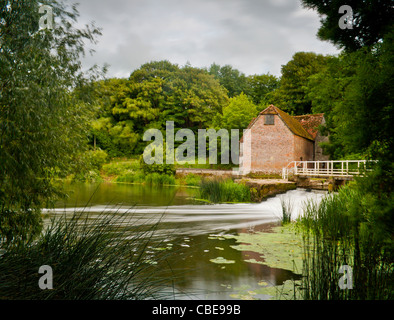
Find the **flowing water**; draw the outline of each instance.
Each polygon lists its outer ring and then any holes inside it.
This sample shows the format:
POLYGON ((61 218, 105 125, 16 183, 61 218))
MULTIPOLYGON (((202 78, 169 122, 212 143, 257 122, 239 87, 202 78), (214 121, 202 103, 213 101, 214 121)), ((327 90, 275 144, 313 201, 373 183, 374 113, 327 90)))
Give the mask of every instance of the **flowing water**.
MULTIPOLYGON (((50 216, 67 212, 83 211, 88 214, 94 216, 104 212, 116 214, 130 214, 130 224, 149 225, 159 223, 154 233, 155 238, 160 239, 160 248, 147 247, 154 260, 155 249, 168 250, 166 262, 158 261, 163 277, 173 278, 173 289, 176 299, 230 299, 233 295, 246 290, 253 290, 262 282, 278 286, 288 279, 296 279, 300 276, 288 270, 273 268, 260 264, 243 261, 253 258, 258 261, 262 261, 261 255, 255 253, 236 250, 230 247, 235 244, 235 240, 223 237, 223 235, 234 235, 266 230, 277 224, 281 217, 281 208, 280 197, 290 199, 293 205, 293 217, 299 216, 304 201, 311 199, 320 200, 325 193, 297 189, 256 204, 224 204, 210 205, 194 200, 198 189, 183 187, 164 187, 122 184, 103 183, 98 185, 94 184, 73 184, 68 186, 69 196, 67 200, 59 202, 54 210, 48 210, 50 216)), ((260 295, 255 298, 265 299, 269 296, 260 295)))

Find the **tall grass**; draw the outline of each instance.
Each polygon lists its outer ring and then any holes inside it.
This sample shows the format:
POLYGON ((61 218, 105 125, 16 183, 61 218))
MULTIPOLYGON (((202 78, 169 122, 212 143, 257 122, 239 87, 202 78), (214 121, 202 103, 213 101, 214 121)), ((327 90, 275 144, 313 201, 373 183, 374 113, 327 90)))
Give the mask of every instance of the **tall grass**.
MULTIPOLYGON (((146 250, 156 226, 134 226, 130 221, 130 216, 126 214, 102 214, 93 218, 80 213, 75 213, 71 218, 66 215, 52 220, 38 240, 31 243, 20 242, 11 244, 3 249, 3 254, 0 258, 0 299, 38 299, 42 300, 53 299, 80 300, 105 299, 157 299, 163 298, 164 279, 160 280, 155 277, 155 266, 150 263, 152 258, 146 254, 146 250), (53 290, 43 290, 38 287, 39 276, 38 271, 41 265, 50 265, 53 270, 53 290)), ((157 255, 154 259, 161 259, 157 255)))
POLYGON ((117 175, 115 176, 123 175, 128 172, 131 171, 136 171, 140 169, 140 165, 138 159, 130 159, 132 160, 122 161, 114 161, 103 165, 102 168, 103 173, 107 175, 117 175))
POLYGON ((319 206, 313 202, 308 202, 301 222, 304 238, 304 259, 302 292, 304 299, 321 300, 374 299, 392 299, 394 294, 393 279, 394 266, 390 251, 387 251, 386 243, 389 239, 375 233, 374 226, 367 218, 367 213, 371 208, 367 205, 366 200, 359 192, 350 188, 342 188, 338 194, 331 195, 322 200, 319 206), (348 264, 352 269, 352 289, 340 289, 339 280, 345 274, 339 273, 340 267, 348 264))
POLYGON ((246 185, 234 183, 231 179, 226 180, 216 179, 202 179, 200 185, 200 197, 208 200, 213 203, 236 202, 250 202, 251 200, 250 190, 246 185))
POLYGON ((284 225, 290 223, 292 218, 293 204, 290 198, 286 200, 282 197, 280 198, 281 206, 281 215, 282 213, 281 220, 281 224, 284 225))
POLYGON ((130 171, 123 175, 119 176, 116 180, 117 182, 136 183, 152 185, 175 185, 176 183, 175 177, 170 175, 164 174, 155 173, 145 174, 141 171, 135 172, 130 171))

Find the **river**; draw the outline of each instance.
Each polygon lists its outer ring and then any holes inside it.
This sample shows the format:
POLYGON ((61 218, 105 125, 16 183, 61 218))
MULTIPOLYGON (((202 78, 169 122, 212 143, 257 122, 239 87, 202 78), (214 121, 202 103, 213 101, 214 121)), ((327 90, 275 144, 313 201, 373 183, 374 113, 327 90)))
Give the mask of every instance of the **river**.
MULTIPOLYGON (((303 203, 309 199, 321 200, 325 192, 297 189, 268 199, 260 203, 207 205, 194 199, 198 192, 195 188, 179 187, 164 187, 107 183, 99 184, 69 184, 67 188, 69 195, 68 199, 58 202, 53 210, 45 210, 50 216, 81 211, 93 216, 106 212, 116 214, 123 213, 131 216, 130 223, 148 225, 160 222, 154 236, 162 240, 161 245, 175 253, 169 254, 162 268, 163 276, 174 277, 173 288, 176 299, 223 299, 230 299, 240 292, 257 288, 261 282, 278 286, 287 280, 300 277, 289 270, 271 268, 261 264, 246 262, 247 258, 262 259, 260 255, 236 250, 230 247, 235 244, 235 239, 228 239, 222 236, 266 230, 279 223, 281 212, 280 198, 291 199, 293 206, 293 219, 301 214, 303 203), (219 257, 223 261, 230 261, 233 263, 217 263, 219 257)), ((254 298, 267 299, 269 296, 261 295, 254 298)), ((153 256, 155 248, 148 247, 153 256)))

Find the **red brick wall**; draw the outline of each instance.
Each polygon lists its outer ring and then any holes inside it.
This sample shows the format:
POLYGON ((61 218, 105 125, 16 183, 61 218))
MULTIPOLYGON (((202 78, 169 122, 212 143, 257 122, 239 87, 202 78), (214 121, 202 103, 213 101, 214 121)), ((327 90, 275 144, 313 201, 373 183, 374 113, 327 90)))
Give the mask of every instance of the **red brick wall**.
POLYGON ((311 141, 306 139, 299 136, 294 135, 294 161, 301 161, 301 157, 303 162, 304 161, 313 161, 314 159, 313 151, 314 145, 313 147, 314 143, 311 141))
MULTIPOLYGON (((295 135, 290 130, 277 114, 274 118, 275 125, 264 125, 264 115, 261 115, 250 129, 251 137, 250 163, 252 172, 277 173, 281 173, 283 167, 287 166, 289 162, 297 160, 299 161, 301 156, 304 160, 313 160, 313 142, 295 135)), ((244 164, 249 164, 249 154, 248 150, 244 150, 243 154, 244 164)), ((244 145, 248 144, 244 141, 244 145)))
POLYGON ((274 125, 264 125, 264 114, 257 119, 257 120, 251 129, 252 142, 251 143, 251 163, 252 171, 275 172, 281 171, 284 166, 293 159, 293 135, 277 114, 274 117, 274 125))

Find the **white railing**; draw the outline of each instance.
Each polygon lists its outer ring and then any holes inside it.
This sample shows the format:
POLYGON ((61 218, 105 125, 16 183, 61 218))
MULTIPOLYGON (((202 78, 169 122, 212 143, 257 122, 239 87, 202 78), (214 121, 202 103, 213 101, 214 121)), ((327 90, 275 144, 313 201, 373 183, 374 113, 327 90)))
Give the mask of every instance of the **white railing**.
POLYGON ((295 175, 320 176, 333 176, 348 177, 361 174, 365 170, 370 170, 371 164, 377 161, 357 160, 345 160, 341 161, 294 161, 289 163, 286 167, 282 169, 282 178, 286 180, 291 172, 295 175))

